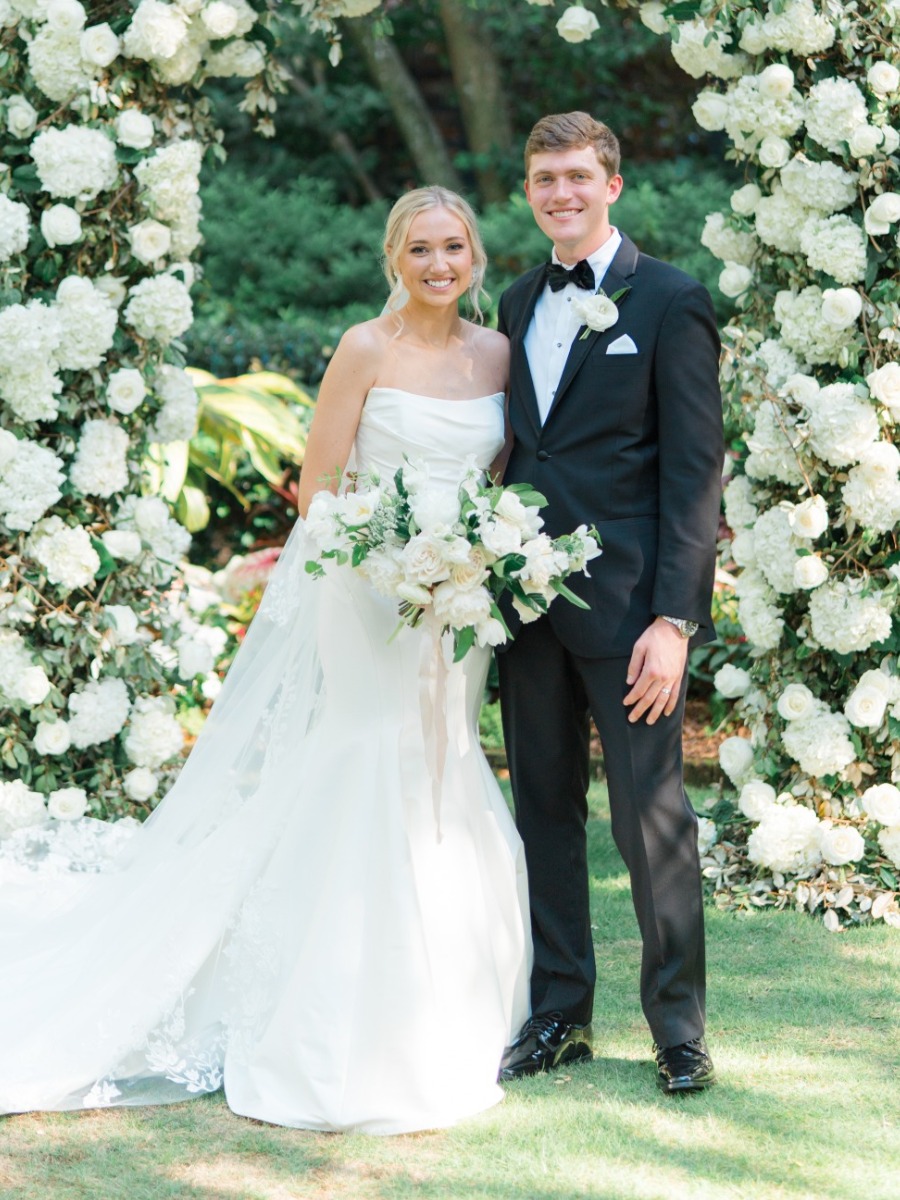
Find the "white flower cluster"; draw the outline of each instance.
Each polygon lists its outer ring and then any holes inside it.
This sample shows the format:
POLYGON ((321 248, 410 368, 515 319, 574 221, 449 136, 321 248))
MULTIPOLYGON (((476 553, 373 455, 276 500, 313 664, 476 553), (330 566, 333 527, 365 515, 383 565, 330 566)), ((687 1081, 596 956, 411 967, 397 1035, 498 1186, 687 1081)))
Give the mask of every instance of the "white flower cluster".
POLYGON ((161 149, 136 165, 135 174, 142 192, 142 198, 154 219, 166 225, 171 234, 171 253, 176 259, 187 258, 200 242, 199 224, 201 205, 199 194, 199 175, 203 151, 200 143, 189 139, 183 139, 161 149))
POLYGON ((31 144, 30 152, 36 167, 41 187, 53 197, 89 201, 116 185, 118 178, 118 165, 116 161, 114 143, 102 130, 69 125, 61 128, 51 127, 38 134, 31 144))
POLYGON ((52 451, 28 439, 18 439, 7 430, 0 429, 0 518, 10 531, 28 531, 60 499, 63 480, 62 462, 52 451))
POLYGON ((73 486, 83 494, 107 498, 126 489, 128 484, 127 454, 129 443, 128 434, 118 425, 108 420, 88 420, 82 425, 76 453, 69 472, 69 477, 73 486))
POLYGON ((867 125, 868 112, 865 97, 854 82, 841 78, 823 79, 811 88, 807 99, 806 114, 806 124, 808 136, 833 153, 840 153, 858 127, 867 125))
POLYGON ((146 278, 129 290, 130 299, 124 313, 125 319, 140 337, 166 345, 189 328, 193 319, 192 303, 188 289, 182 281, 172 273, 146 278))
POLYGON ((117 322, 117 310, 102 290, 89 279, 77 276, 68 276, 58 286, 54 310, 60 325, 60 341, 55 353, 56 360, 63 369, 82 370, 99 366, 113 343, 117 322))
POLYGON ((677 39, 673 39, 671 48, 672 54, 679 66, 695 79, 708 74, 724 79, 734 78, 741 75, 747 63, 743 54, 726 52, 732 41, 730 34, 720 31, 712 31, 704 21, 698 18, 691 22, 679 23, 677 30, 677 39))
POLYGON ((781 290, 776 295, 774 306, 774 318, 779 327, 781 339, 808 364, 836 363, 840 360, 841 352, 852 340, 855 331, 853 326, 838 327, 825 320, 823 316, 824 295, 822 289, 813 284, 799 291, 781 290))
POLYGON ((27 544, 28 552, 41 566, 50 582, 66 592, 89 586, 100 566, 100 559, 93 547, 87 530, 80 526, 68 526, 58 515, 42 519, 34 526, 27 544))
POLYGON ((858 577, 836 580, 830 580, 811 594, 809 612, 812 635, 821 647, 842 654, 848 654, 863 651, 889 637, 891 630, 891 617, 889 609, 876 591, 867 591, 866 582, 858 577))
POLYGON ((0 310, 0 397, 22 421, 52 420, 58 413, 57 396, 63 385, 56 372, 59 364, 56 355, 61 339, 61 326, 56 307, 34 300, 24 304, 14 304, 0 310))
POLYGON ((835 28, 831 20, 817 10, 817 6, 810 0, 788 0, 782 5, 769 4, 762 20, 750 22, 744 28, 739 44, 747 54, 758 55, 771 49, 804 57, 827 50, 834 42, 835 28))
POLYGON ((745 438, 749 453, 745 463, 746 474, 753 479, 761 480, 772 478, 788 484, 801 484, 803 477, 796 452, 803 444, 805 432, 799 429, 797 416, 774 402, 763 400, 753 414, 753 430, 745 438))
POLYGON ((888 533, 900 523, 900 452, 893 444, 881 441, 872 443, 864 447, 858 456, 860 463, 849 470, 847 482, 842 486, 842 497, 849 514, 859 525, 878 533, 888 533))
POLYGON ((855 202, 857 196, 858 174, 847 171, 832 162, 814 162, 802 155, 797 155, 780 171, 780 182, 784 191, 797 201, 826 215, 841 211, 855 202))
POLYGON ((28 206, 12 200, 0 192, 0 262, 4 262, 25 250, 28 243, 31 223, 28 206))
POLYGON ((126 756, 137 766, 150 769, 158 768, 181 753, 184 742, 183 731, 174 715, 174 703, 167 697, 140 697, 133 703, 128 728, 123 741, 126 756))
POLYGON ((69 718, 68 731, 72 745, 80 749, 105 742, 116 736, 124 726, 131 707, 126 684, 120 678, 108 677, 97 681, 91 680, 82 688, 70 694, 68 701, 69 718))
POLYGON ((806 221, 800 232, 800 248, 812 270, 824 272, 842 284, 849 284, 863 281, 866 271, 866 239, 862 227, 845 215, 814 216, 806 221))
POLYGON ((752 262, 758 250, 758 241, 754 235, 734 228, 726 219, 722 213, 714 213, 707 216, 700 239, 702 244, 715 256, 726 262, 749 266, 752 262))
POLYGON ((766 245, 787 254, 800 253, 800 231, 813 212, 798 196, 784 190, 780 184, 775 184, 770 195, 762 197, 757 203, 754 216, 756 233, 760 241, 766 245))
MULTIPOLYGON (((876 732, 881 726, 889 709, 897 705, 900 700, 900 678, 880 669, 871 669, 862 674, 844 705, 844 712, 848 720, 855 727, 876 732)), ((892 822, 884 821, 886 825, 892 822)))
POLYGON ((134 561, 140 557, 145 547, 155 561, 151 567, 163 583, 171 577, 175 567, 188 551, 191 538, 187 530, 171 517, 165 501, 153 496, 139 497, 131 495, 126 498, 115 518, 115 529, 103 535, 103 541, 110 553, 127 561, 134 561))
POLYGON ((787 754, 796 761, 804 772, 812 777, 833 776, 854 762, 856 754, 850 735, 850 724, 845 714, 833 712, 803 684, 788 684, 778 700, 777 710, 786 723, 782 736, 782 743, 787 754))
POLYGON ((763 574, 757 568, 751 567, 742 571, 736 582, 735 589, 738 599, 738 612, 740 623, 751 645, 751 653, 757 655, 773 649, 779 644, 783 635, 784 619, 776 603, 776 595, 763 574))
POLYGON ((49 678, 43 668, 33 662, 31 652, 21 634, 9 628, 0 628, 0 694, 7 703, 18 703, 31 707, 42 703, 49 694, 51 686, 49 678))
POLYGON ((204 74, 218 76, 251 76, 259 73, 265 66, 264 55, 256 44, 244 40, 243 35, 250 33, 256 21, 257 12, 244 0, 213 0, 205 5, 194 1, 171 4, 155 0, 140 0, 122 40, 124 52, 130 57, 148 62, 160 81, 175 85, 188 83, 203 69, 204 74), (233 39, 220 47, 212 47, 224 39, 233 39))
POLYGON ((864 452, 872 446, 879 433, 878 413, 868 399, 858 394, 854 385, 846 383, 834 383, 821 388, 808 401, 809 414, 807 423, 809 447, 820 457, 832 466, 843 467, 859 461, 864 452))
POLYGON ((164 443, 189 440, 196 431, 197 413, 199 398, 190 376, 182 369, 169 365, 163 365, 158 371, 154 384, 154 393, 163 402, 149 435, 153 441, 164 443))
POLYGON ((758 512, 753 485, 747 475, 737 475, 732 478, 724 489, 724 501, 726 521, 730 529, 736 531, 754 525, 758 512))
POLYGON ((5 836, 18 829, 43 824, 47 816, 47 811, 44 798, 41 794, 31 790, 20 779, 7 782, 0 781, 0 836, 5 836))

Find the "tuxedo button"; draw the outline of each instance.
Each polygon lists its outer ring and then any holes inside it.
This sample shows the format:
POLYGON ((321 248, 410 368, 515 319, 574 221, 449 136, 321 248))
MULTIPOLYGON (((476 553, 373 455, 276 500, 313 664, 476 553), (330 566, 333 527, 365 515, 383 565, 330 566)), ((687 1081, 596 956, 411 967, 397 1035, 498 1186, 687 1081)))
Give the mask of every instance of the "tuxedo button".
POLYGON ((542 449, 537 451, 536 456, 538 461, 544 462, 550 459, 551 457, 550 453, 542 449))

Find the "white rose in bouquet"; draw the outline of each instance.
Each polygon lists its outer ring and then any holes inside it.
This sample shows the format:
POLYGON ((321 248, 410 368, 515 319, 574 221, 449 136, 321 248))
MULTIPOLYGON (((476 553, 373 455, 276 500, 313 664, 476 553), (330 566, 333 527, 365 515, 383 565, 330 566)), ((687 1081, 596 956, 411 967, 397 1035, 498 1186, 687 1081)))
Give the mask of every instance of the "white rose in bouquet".
POLYGON ((793 580, 795 588, 810 591, 820 586, 826 581, 829 575, 829 569, 827 565, 819 556, 810 554, 797 557, 794 567, 793 580))
POLYGON ((887 827, 900 826, 900 790, 894 784, 886 783, 871 786, 864 791, 861 798, 863 809, 870 820, 887 827))
POLYGON ((489 575, 488 561, 487 556, 482 548, 475 546, 470 548, 465 562, 459 563, 454 563, 451 567, 450 579, 458 588, 463 589, 478 587, 485 582, 489 575))
POLYGON ((872 64, 868 70, 866 78, 868 85, 877 96, 882 97, 888 96, 898 91, 900 87, 900 70, 891 63, 881 60, 872 64))
POLYGON ((745 783, 741 790, 738 801, 738 806, 743 815, 752 821, 759 822, 765 813, 776 801, 776 791, 771 785, 760 779, 753 779, 745 783))
POLYGON ((435 616, 443 624, 459 629, 469 625, 478 626, 490 618, 491 598, 485 588, 473 588, 460 589, 449 578, 434 587, 433 602, 435 616))
POLYGON ((714 679, 714 685, 719 694, 728 699, 735 699, 745 695, 751 685, 751 678, 748 672, 742 668, 736 667, 732 664, 726 664, 716 672, 714 679))
POLYGON ((121 368, 110 375, 107 384, 106 398, 108 407, 113 411, 125 415, 131 414, 138 408, 146 396, 146 388, 142 374, 139 370, 131 368, 121 368))
POLYGON ((732 736, 724 740, 719 746, 718 755, 720 765, 722 769, 732 782, 736 785, 742 784, 753 767, 754 756, 752 746, 749 740, 742 737, 732 736))
POLYGON ((494 516, 483 521, 479 527, 478 533, 481 540, 488 552, 498 558, 520 551, 522 547, 522 530, 520 526, 504 519, 494 516))
POLYGON ((866 377, 866 381, 873 397, 890 409, 892 416, 900 418, 900 363, 894 362, 889 362, 880 367, 866 377))
POLYGON ((447 580, 451 572, 446 551, 446 543, 440 538, 427 534, 418 534, 411 538, 402 551, 406 577, 411 583, 422 585, 431 585, 443 580, 447 580))
POLYGON ((824 861, 830 865, 841 866, 857 861, 862 858, 865 852, 865 843, 858 830, 849 825, 828 825, 823 823, 821 838, 821 851, 824 861))
POLYGON ((777 702, 777 710, 784 720, 788 721, 801 720, 810 716, 815 710, 817 702, 810 689, 803 684, 789 684, 783 691, 777 702))
POLYGON ((541 610, 537 610, 519 600, 519 598, 514 596, 512 600, 513 607, 523 624, 529 624, 539 619, 542 614, 541 610))
POLYGON ((69 728, 72 744, 79 749, 104 742, 116 735, 124 726, 130 707, 127 688, 123 680, 116 678, 107 678, 97 681, 90 681, 80 690, 72 693, 67 701, 70 714, 69 728))
POLYGON ((532 537, 538 534, 544 523, 539 514, 539 506, 526 506, 518 495, 506 489, 501 495, 494 510, 496 516, 514 524, 522 530, 524 536, 532 537))
POLYGON ((116 119, 115 124, 116 137, 119 144, 129 148, 140 149, 146 149, 152 144, 155 134, 153 120, 137 108, 130 107, 123 110, 116 119))
POLYGON ((84 816, 87 810, 87 795, 83 789, 76 787, 71 787, 55 790, 50 793, 47 809, 49 816, 57 820, 70 821, 77 820, 84 816))
POLYGON ((145 264, 151 264, 165 257, 170 249, 172 237, 170 228, 150 217, 130 227, 127 233, 133 256, 139 261, 145 264))
POLYGON ((595 15, 580 4, 576 4, 567 8, 557 23, 556 28, 559 35, 565 40, 571 43, 579 43, 589 39, 600 26, 595 15))
POLYGON ((62 204, 56 204, 45 210, 42 214, 40 224, 42 233, 47 244, 51 248, 61 245, 70 245, 79 241, 82 236, 82 226, 80 214, 72 207, 62 204))
POLYGON ((900 221, 900 193, 892 192, 883 192, 875 197, 866 209, 864 217, 864 227, 866 232, 873 236, 880 236, 890 233, 890 226, 900 221))
POLYGON ((38 115, 33 106, 22 95, 13 95, 8 101, 6 107, 6 123, 8 131, 13 137, 20 138, 30 137, 36 128, 38 115))
POLYGON ((862 298, 859 292, 847 287, 836 289, 825 289, 822 294, 822 306, 821 313, 823 321, 836 329, 845 329, 854 326, 862 310, 862 298))
MULTIPOLYGON (((399 547, 387 546, 370 551, 358 568, 360 572, 371 584, 374 589, 382 595, 392 597, 397 594, 397 588, 404 578, 404 566, 402 552, 399 547)), ((452 572, 461 570, 460 566, 453 566, 452 572)), ((456 578, 457 586, 462 586, 456 578)))
POLYGON ((119 39, 108 23, 104 22, 85 29, 81 35, 79 43, 82 59, 90 65, 104 69, 110 65, 120 54, 120 44, 119 39))
POLYGON ((135 802, 142 803, 150 799, 158 789, 158 778, 148 767, 136 767, 126 773, 123 779, 123 788, 127 797, 135 802))
POLYGON ((37 723, 33 744, 34 748, 39 755, 46 756, 55 756, 63 754, 68 750, 71 744, 71 737, 67 723, 63 720, 50 721, 41 721, 37 723))
POLYGON ((773 804, 766 809, 759 823, 748 838, 747 848, 749 860, 766 869, 786 874, 811 869, 821 861, 821 833, 819 820, 814 812, 803 806, 773 804))
POLYGON ((459 502, 454 492, 437 488, 428 488, 411 494, 409 498, 410 507, 418 528, 425 533, 442 532, 449 530, 458 520, 460 513, 459 502))

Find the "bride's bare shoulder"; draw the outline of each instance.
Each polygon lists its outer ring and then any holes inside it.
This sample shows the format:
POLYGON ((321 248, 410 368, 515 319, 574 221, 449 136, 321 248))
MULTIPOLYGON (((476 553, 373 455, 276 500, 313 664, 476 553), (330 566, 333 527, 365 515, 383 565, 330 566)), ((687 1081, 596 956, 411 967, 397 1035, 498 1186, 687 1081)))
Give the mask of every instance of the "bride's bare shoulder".
POLYGON ((486 359, 499 368, 504 370, 509 361, 509 342, 506 336, 493 329, 467 322, 468 333, 470 343, 477 354, 482 360, 486 359))

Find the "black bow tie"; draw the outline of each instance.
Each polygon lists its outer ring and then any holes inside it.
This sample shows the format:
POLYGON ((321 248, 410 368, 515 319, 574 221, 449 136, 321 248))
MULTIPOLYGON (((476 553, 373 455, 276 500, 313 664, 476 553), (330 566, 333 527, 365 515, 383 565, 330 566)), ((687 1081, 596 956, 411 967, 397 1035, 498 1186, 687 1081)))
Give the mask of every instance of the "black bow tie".
POLYGON ((546 280, 553 292, 557 292, 563 289, 568 283, 574 283, 578 288, 593 291, 595 287, 595 279, 593 270, 587 259, 579 260, 571 270, 558 263, 550 262, 546 263, 546 280))

